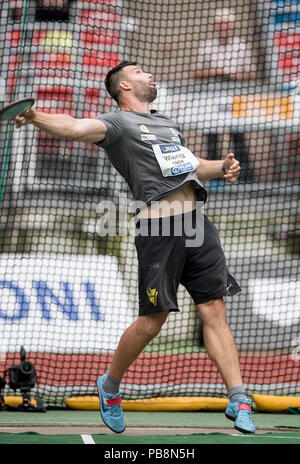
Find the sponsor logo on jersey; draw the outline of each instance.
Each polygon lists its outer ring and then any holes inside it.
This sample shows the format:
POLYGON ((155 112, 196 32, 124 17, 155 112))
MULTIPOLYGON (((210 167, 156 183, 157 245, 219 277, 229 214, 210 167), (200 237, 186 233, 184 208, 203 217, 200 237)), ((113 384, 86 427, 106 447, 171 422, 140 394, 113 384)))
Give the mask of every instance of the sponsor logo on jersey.
POLYGON ((150 133, 150 131, 146 125, 142 124, 139 126, 141 131, 146 133, 150 133))
POLYGON ((157 140, 157 139, 156 135, 152 134, 141 134, 141 140, 144 141, 150 141, 157 140))
POLYGON ((171 171, 172 175, 176 175, 191 171, 193 168, 192 164, 189 162, 184 164, 183 164, 179 166, 173 167, 172 166, 171 171))
POLYGON ((180 147, 178 145, 174 144, 164 144, 160 145, 161 154, 168 153, 173 153, 179 151, 180 151, 180 147))

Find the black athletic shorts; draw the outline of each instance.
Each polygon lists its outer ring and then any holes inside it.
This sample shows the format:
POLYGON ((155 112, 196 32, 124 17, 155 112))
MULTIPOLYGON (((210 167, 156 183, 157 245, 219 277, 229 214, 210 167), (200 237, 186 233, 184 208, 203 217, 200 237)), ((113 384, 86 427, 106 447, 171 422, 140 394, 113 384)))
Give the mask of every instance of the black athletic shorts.
POLYGON ((161 312, 166 310, 173 311, 179 311, 177 299, 177 291, 180 283, 187 289, 195 304, 199 304, 228 295, 234 295, 242 290, 228 270, 224 254, 216 227, 202 214, 200 222, 195 221, 199 213, 195 210, 191 212, 169 218, 138 219, 136 225, 135 245, 137 250, 139 267, 139 315, 144 315, 161 312), (191 242, 198 246, 190 246, 191 242))

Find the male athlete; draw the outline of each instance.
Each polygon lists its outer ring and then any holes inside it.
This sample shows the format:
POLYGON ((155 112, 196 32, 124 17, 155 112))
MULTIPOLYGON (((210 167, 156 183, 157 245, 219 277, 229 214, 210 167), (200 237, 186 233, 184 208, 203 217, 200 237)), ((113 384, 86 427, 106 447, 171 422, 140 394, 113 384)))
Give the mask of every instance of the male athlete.
POLYGON ((104 114, 95 119, 75 119, 68 115, 43 113, 32 108, 22 116, 16 117, 15 122, 17 128, 30 123, 53 136, 71 140, 93 142, 102 147, 113 164, 129 185, 135 200, 145 205, 137 213, 138 221, 150 231, 153 222, 157 225, 159 232, 157 236, 137 233, 135 240, 139 264, 139 317, 125 331, 121 337, 108 372, 100 377, 97 382, 100 402, 100 410, 103 421, 113 432, 120 433, 126 429, 121 403, 119 387, 124 374, 151 340, 158 334, 170 311, 179 311, 176 295, 179 283, 183 284, 195 302, 202 320, 205 345, 208 355, 215 363, 227 389, 229 401, 225 414, 241 432, 250 433, 256 431, 251 416, 251 401, 247 397, 243 385, 236 346, 227 321, 223 296, 233 295, 240 291, 238 284, 228 271, 217 231, 213 224, 204 216, 204 241, 196 246, 187 246, 188 236, 184 230, 180 236, 174 233, 175 225, 184 219, 196 224, 197 203, 206 201, 206 192, 201 182, 221 177, 231 183, 237 181, 241 169, 239 163, 231 152, 224 160, 207 160, 194 156, 188 149, 177 125, 168 117, 150 109, 150 103, 154 101, 157 95, 156 85, 151 74, 145 72, 133 62, 123 62, 109 71, 104 82, 111 97, 117 101, 120 110, 104 114), (162 233, 166 221, 171 225, 169 237, 162 233))

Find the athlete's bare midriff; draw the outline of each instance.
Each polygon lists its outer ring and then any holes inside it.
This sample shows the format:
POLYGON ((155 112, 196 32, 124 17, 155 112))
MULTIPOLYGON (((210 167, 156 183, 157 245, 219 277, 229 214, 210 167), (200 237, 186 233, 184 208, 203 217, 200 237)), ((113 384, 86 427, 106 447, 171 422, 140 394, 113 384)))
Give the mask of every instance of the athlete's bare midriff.
POLYGON ((196 207, 196 199, 195 192, 190 182, 181 189, 171 193, 162 199, 154 202, 146 208, 139 212, 138 217, 143 218, 151 218, 166 217, 184 213, 194 210, 196 207))

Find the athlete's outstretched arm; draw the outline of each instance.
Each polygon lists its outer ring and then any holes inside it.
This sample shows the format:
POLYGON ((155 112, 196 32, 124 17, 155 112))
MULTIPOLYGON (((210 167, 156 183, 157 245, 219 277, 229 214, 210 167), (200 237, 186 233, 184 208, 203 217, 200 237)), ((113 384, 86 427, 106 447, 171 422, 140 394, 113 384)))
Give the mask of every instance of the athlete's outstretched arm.
POLYGON ((196 170, 196 174, 200 181, 204 182, 210 180, 219 178, 223 178, 231 183, 235 182, 238 178, 241 170, 239 161, 235 159, 234 153, 229 153, 224 160, 208 160, 201 158, 197 157, 199 164, 196 170), (222 165, 227 173, 225 174, 223 170, 222 165))
POLYGON ((63 139, 90 142, 97 142, 102 140, 105 138, 107 129, 105 124, 99 120, 95 119, 77 119, 65 114, 52 114, 41 112, 32 108, 22 115, 15 118, 15 124, 18 129, 25 125, 32 124, 36 127, 45 132, 56 137, 63 139))

